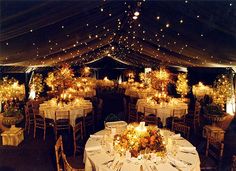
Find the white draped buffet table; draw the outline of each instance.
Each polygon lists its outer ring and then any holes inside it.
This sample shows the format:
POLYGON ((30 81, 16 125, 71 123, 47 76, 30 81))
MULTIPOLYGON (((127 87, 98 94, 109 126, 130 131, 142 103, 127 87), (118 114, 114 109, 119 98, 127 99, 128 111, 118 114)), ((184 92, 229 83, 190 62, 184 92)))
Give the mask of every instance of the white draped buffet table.
MULTIPOLYGON (((188 105, 187 104, 183 102, 179 102, 171 103, 164 105, 150 103, 147 99, 138 99, 136 106, 138 112, 144 113, 144 107, 147 107, 154 110, 157 110, 157 116, 160 117, 161 120, 164 126, 166 125, 166 118, 173 116, 173 110, 176 109, 185 109, 187 113, 188 105)), ((180 116, 177 117, 180 117, 186 114, 186 113, 179 113, 180 116)))
POLYGON ((85 171, 113 171, 111 170, 118 171, 116 170, 123 171, 141 171, 140 167, 142 166, 144 171, 174 171, 178 170, 187 171, 200 171, 200 161, 199 156, 194 146, 189 142, 181 137, 175 139, 173 133, 167 130, 160 130, 166 132, 163 136, 169 137, 173 137, 173 141, 175 142, 176 152, 175 157, 171 152, 164 158, 157 161, 155 163, 150 160, 143 159, 139 160, 136 158, 127 159, 124 157, 118 157, 118 153, 117 155, 116 152, 107 152, 106 147, 101 143, 103 138, 102 137, 106 134, 110 134, 105 130, 97 132, 95 136, 89 138, 85 146, 84 157, 85 167, 85 171), (113 159, 118 161, 122 164, 119 169, 113 168, 108 168, 104 163, 113 159), (174 161, 178 168, 172 166, 170 161, 174 161), (101 137, 95 137, 99 134, 101 137), (155 167, 156 169, 152 168, 155 167))
POLYGON ((83 117, 84 109, 87 109, 85 115, 86 117, 86 114, 92 111, 92 103, 88 100, 81 99, 79 100, 74 102, 67 105, 62 106, 55 104, 56 103, 52 100, 53 101, 45 101, 44 103, 40 104, 39 111, 41 114, 44 113, 45 117, 46 118, 55 120, 55 115, 56 111, 65 112, 65 117, 67 117, 66 112, 70 111, 70 123, 72 127, 76 125, 75 124, 76 118, 83 117))

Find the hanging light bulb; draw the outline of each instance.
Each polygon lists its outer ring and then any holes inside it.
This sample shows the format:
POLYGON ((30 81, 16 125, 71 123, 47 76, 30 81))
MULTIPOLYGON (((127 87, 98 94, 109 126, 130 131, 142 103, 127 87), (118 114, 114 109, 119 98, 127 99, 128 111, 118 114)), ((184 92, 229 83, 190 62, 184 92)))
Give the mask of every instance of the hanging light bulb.
POLYGON ((141 14, 137 11, 135 11, 134 14, 134 16, 139 16, 141 14))
POLYGON ((137 16, 133 16, 133 18, 135 21, 138 17, 137 16))

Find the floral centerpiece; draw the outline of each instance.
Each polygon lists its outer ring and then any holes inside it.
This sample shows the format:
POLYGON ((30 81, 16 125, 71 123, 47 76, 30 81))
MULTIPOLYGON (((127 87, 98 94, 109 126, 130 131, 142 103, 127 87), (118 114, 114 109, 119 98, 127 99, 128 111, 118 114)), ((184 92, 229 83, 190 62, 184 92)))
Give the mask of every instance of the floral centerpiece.
POLYGON ((7 107, 3 114, 3 116, 2 123, 7 126, 15 125, 16 124, 20 123, 23 119, 24 118, 23 115, 22 115, 20 110, 13 106, 15 105, 12 104, 8 107, 7 107))
POLYGON ((166 154, 166 148, 163 142, 163 139, 158 128, 155 126, 148 126, 146 127, 144 122, 141 122, 140 125, 132 124, 128 125, 126 130, 121 134, 118 134, 114 136, 114 149, 121 153, 125 153, 123 152, 128 151, 130 152, 132 157, 137 157, 141 154, 148 153, 155 153, 159 156, 162 156, 166 154))

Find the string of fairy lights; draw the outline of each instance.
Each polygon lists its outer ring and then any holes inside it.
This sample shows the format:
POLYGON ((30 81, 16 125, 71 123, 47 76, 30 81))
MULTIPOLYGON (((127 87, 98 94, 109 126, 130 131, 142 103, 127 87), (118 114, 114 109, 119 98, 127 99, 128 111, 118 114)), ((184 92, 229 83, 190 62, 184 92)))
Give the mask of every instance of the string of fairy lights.
MULTIPOLYGON (((152 5, 152 2, 148 2, 144 1, 136 2, 129 1, 125 2, 119 2, 119 8, 115 8, 115 2, 107 2, 103 2, 96 8, 99 12, 98 14, 101 18, 104 17, 104 22, 99 25, 98 24, 94 25, 88 22, 87 22, 73 34, 66 31, 69 25, 56 23, 61 26, 58 28, 65 33, 64 37, 65 41, 73 40, 68 43, 63 47, 62 40, 50 38, 48 40, 48 51, 41 52, 41 48, 36 41, 32 42, 32 45, 35 49, 35 56, 32 61, 28 60, 25 64, 30 66, 37 65, 43 66, 48 65, 56 65, 64 61, 68 61, 72 64, 75 65, 84 61, 93 60, 103 53, 102 47, 115 43, 124 46, 124 51, 120 52, 120 48, 115 49, 120 55, 115 54, 117 58, 119 58, 125 61, 133 61, 130 63, 143 64, 131 56, 135 53, 146 55, 145 56, 152 66, 153 59, 155 59, 162 63, 174 64, 187 66, 203 66, 209 63, 213 63, 215 59, 219 59, 217 64, 224 64, 228 61, 210 54, 212 53, 206 47, 200 50, 203 55, 194 55, 198 53, 189 53, 194 50, 194 46, 189 43, 187 38, 184 43, 183 38, 186 38, 187 34, 179 31, 173 32, 171 36, 172 29, 184 27, 188 27, 189 18, 185 18, 180 15, 175 17, 175 21, 171 20, 161 12, 153 11, 154 9, 150 8, 153 12, 152 16, 148 13, 142 12, 152 5), (156 31, 148 27, 151 24, 156 27, 156 31), (90 52, 97 52, 96 56, 90 52), (83 34, 81 33, 81 29, 85 30, 83 34), (79 32, 81 36, 76 36, 79 32)), ((186 9, 190 7, 192 2, 188 1, 184 1, 176 4, 186 9)), ((199 32, 197 36, 203 43, 207 38, 207 34, 203 32, 199 32)), ((198 22, 204 20, 204 16, 198 14, 193 17, 198 22)), ((1 62, 6 63, 11 62, 11 58, 8 56, 0 58, 5 58, 1 62)), ((11 40, 3 42, 6 48, 11 45, 11 40)), ((38 30, 32 28, 28 33, 32 34, 38 30)), ((24 55, 20 52, 16 52, 17 55, 24 55)), ((233 5, 233 3, 229 3, 230 9, 233 5)), ((232 65, 234 61, 230 61, 228 64, 232 65)), ((50 24, 54 25, 55 23, 50 24)))

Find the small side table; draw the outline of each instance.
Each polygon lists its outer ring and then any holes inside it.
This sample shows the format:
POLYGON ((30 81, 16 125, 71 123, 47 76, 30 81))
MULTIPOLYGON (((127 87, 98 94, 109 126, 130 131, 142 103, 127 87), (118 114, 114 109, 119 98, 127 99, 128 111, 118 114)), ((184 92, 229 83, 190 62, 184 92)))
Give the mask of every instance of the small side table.
POLYGON ((205 127, 204 125, 203 132, 203 137, 206 138, 211 138, 220 142, 224 141, 224 137, 225 131, 219 127, 214 126, 210 125, 206 125, 205 127))
POLYGON ((2 145, 7 145, 18 146, 24 139, 24 133, 22 128, 18 128, 13 126, 13 128, 12 126, 9 130, 5 131, 1 134, 2 138, 2 145))

